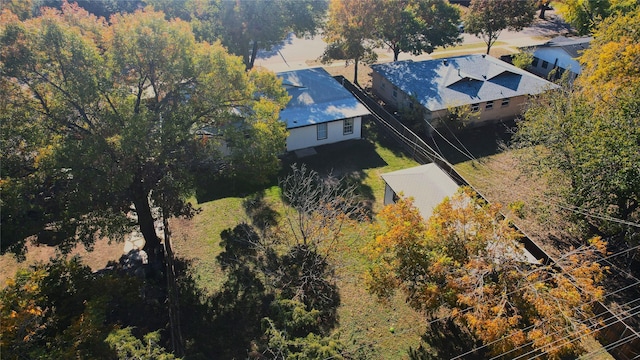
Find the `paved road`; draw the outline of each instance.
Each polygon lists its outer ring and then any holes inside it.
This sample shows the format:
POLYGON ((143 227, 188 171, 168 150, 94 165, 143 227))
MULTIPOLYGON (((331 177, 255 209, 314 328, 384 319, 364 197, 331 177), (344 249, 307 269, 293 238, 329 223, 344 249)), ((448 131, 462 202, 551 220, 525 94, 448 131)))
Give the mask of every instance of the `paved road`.
MULTIPOLYGON (((311 39, 296 38, 293 34, 280 44, 270 51, 260 51, 254 65, 265 67, 276 72, 306 68, 313 66, 318 66, 317 60, 324 51, 326 44, 319 35, 311 39)), ((500 47, 517 47, 533 45, 544 43, 546 39, 557 35, 569 33, 569 26, 560 20, 553 11, 547 11, 547 20, 536 20, 533 26, 526 28, 519 32, 503 31, 498 40, 505 44, 500 47)), ((463 34, 463 44, 484 44, 482 39, 470 34, 463 34)), ((384 62, 392 60, 392 52, 385 49, 378 49, 379 61, 384 62)), ((433 58, 427 54, 417 56, 401 53, 400 60, 412 59, 421 60, 433 58)), ((481 47, 479 52, 483 52, 485 48, 481 47)), ((343 62, 336 62, 343 66, 343 62)), ((435 52, 442 52, 442 49, 435 52)))

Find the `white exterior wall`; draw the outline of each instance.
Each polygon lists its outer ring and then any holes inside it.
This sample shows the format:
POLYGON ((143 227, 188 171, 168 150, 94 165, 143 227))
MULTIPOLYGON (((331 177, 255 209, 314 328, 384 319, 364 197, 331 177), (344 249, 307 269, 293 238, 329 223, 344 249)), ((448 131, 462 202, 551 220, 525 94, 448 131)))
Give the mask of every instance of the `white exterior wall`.
POLYGON ((575 59, 571 58, 567 53, 560 49, 548 48, 539 48, 534 52, 533 56, 539 59, 536 66, 530 66, 529 70, 543 78, 547 79, 550 72, 554 69, 554 65, 572 73, 569 79, 573 79, 582 71, 579 62, 575 59), (546 61, 546 68, 542 67, 546 61))
POLYGON ((290 129, 288 130, 289 134, 286 141, 287 147, 287 151, 291 151, 343 141, 353 139, 361 139, 361 127, 362 121, 361 117, 354 117, 353 132, 354 133, 345 135, 343 131, 344 120, 343 119, 327 123, 327 138, 322 140, 317 140, 317 125, 313 125, 290 129))

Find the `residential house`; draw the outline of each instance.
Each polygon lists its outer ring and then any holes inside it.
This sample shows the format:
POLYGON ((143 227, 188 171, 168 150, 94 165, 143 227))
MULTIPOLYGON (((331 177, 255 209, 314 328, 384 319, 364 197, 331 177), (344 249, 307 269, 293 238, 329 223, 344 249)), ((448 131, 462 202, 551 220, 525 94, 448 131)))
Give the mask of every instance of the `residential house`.
POLYGON ((286 144, 287 151, 291 151, 348 140, 361 138, 361 129, 363 117, 371 114, 366 107, 362 104, 334 78, 321 67, 276 73, 291 98, 285 109, 280 112, 280 119, 286 123, 289 134, 286 144))
POLYGON ((541 45, 524 49, 533 53, 533 61, 528 70, 535 74, 547 79, 551 76, 558 80, 566 71, 569 81, 574 80, 581 72, 581 67, 577 59, 584 50, 588 48, 592 39, 591 37, 570 37, 558 36, 541 45))
POLYGON ((425 111, 425 121, 431 124, 449 116, 454 108, 465 106, 477 114, 470 125, 477 125, 491 121, 510 120, 521 114, 531 95, 539 94, 552 88, 557 88, 557 85, 500 60, 487 55, 467 55, 448 58, 415 62, 411 60, 372 65, 372 86, 374 93, 388 104, 400 109, 412 108, 421 105, 425 111))

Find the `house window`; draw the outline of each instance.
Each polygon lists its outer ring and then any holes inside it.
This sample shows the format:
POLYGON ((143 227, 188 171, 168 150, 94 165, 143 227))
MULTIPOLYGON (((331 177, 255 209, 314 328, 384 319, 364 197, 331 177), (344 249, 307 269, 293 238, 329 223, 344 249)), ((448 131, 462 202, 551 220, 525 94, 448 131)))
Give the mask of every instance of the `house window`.
POLYGON ((354 128, 354 119, 352 118, 348 119, 344 119, 343 126, 343 135, 346 135, 353 134, 354 128))
POLYGON ((328 135, 327 128, 327 123, 320 123, 322 124, 317 124, 317 140, 322 140, 327 139, 328 135))
POLYGON ((476 104, 471 104, 471 110, 472 112, 476 112, 479 111, 479 103, 474 103, 476 104))
POLYGON ((393 88, 393 97, 396 98, 397 98, 397 88, 395 85, 393 88))
POLYGON ((535 67, 537 67, 539 62, 539 58, 535 57, 534 57, 532 62, 532 66, 535 67))
POLYGON ((487 109, 488 110, 493 108, 493 101, 487 101, 486 104, 485 109, 487 109))
POLYGON ((542 67, 543 69, 547 69, 549 64, 548 61, 543 61, 542 63, 542 67))
POLYGON ((506 98, 502 100, 501 106, 503 107, 507 107, 509 104, 510 99, 508 98, 506 98))

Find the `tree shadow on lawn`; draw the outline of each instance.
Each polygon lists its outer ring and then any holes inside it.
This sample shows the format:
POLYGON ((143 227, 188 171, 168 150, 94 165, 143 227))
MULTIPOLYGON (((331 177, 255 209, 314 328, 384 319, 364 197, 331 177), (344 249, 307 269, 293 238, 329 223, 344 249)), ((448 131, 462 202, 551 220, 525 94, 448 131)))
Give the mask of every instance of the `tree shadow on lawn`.
POLYGON ((509 145, 516 126, 514 121, 505 121, 472 128, 463 129, 462 131, 455 131, 446 127, 438 129, 439 133, 434 132, 431 136, 423 136, 428 145, 432 147, 435 151, 443 155, 446 160, 452 164, 456 164, 470 160, 477 159, 497 154, 503 151, 509 145))
POLYGON ((397 141, 386 132, 377 122, 369 118, 363 121, 362 126, 362 137, 390 151, 397 157, 410 157, 410 155, 399 145, 397 141))
POLYGON ((347 185, 356 184, 357 188, 356 194, 362 198, 366 208, 370 209, 375 201, 375 196, 371 187, 363 183, 367 177, 365 170, 370 169, 383 167, 388 165, 385 160, 380 157, 376 151, 374 143, 364 139, 359 140, 351 140, 323 146, 315 147, 317 154, 299 159, 293 157, 288 159, 283 166, 283 173, 282 177, 286 176, 291 171, 291 167, 294 163, 299 165, 306 164, 307 168, 315 171, 322 177, 332 176, 339 179, 344 178, 347 185))
MULTIPOLYGON (((337 178, 345 177, 347 183, 358 183, 358 194, 367 202, 372 203, 375 199, 372 188, 363 184, 367 175, 364 170, 388 165, 378 154, 373 143, 367 140, 350 140, 343 142, 315 147, 317 154, 302 158, 297 158, 294 153, 289 153, 282 157, 282 167, 278 175, 265 184, 259 185, 253 184, 250 180, 239 177, 221 177, 214 174, 201 173, 196 180, 196 198, 199 203, 206 202, 228 197, 245 197, 252 196, 258 200, 267 188, 278 185, 278 180, 287 176, 290 172, 293 164, 306 164, 308 169, 317 171, 320 176, 325 177, 331 175, 337 178)), ((251 203, 245 205, 251 207, 251 203)))
POLYGON ((249 179, 238 176, 222 176, 218 174, 201 172, 195 181, 196 186, 195 196, 199 204, 229 197, 245 197, 260 192, 264 192, 265 189, 277 185, 277 178, 270 179, 268 183, 264 184, 257 184, 249 179))
POLYGON ((481 348, 472 352, 469 350, 480 347, 481 343, 473 338, 472 334, 459 326, 453 320, 441 320, 436 322, 430 322, 422 338, 422 344, 417 348, 410 348, 408 352, 410 360, 425 360, 448 359, 465 354, 459 359, 468 360, 475 360, 486 359, 488 354, 481 348))

